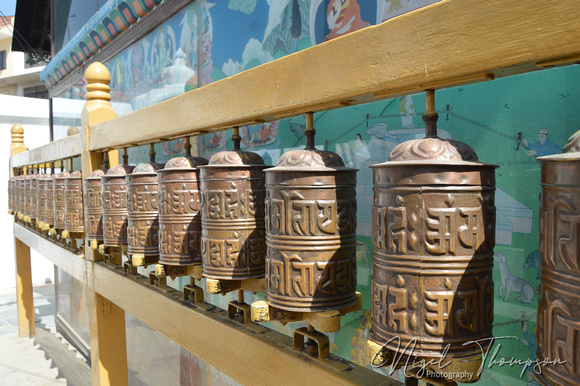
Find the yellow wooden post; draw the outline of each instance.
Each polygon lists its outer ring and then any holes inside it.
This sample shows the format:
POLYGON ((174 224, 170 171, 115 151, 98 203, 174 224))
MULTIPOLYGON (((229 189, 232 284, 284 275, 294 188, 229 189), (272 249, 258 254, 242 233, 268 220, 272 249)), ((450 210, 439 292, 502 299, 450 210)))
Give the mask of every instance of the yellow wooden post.
MULTIPOLYGON (((19 239, 15 238, 14 249, 15 256, 16 276, 17 305, 18 313, 19 337, 30 337, 35 335, 35 319, 31 270, 30 248, 19 239)), ((24 130, 20 124, 14 124, 11 129, 11 156, 27 150, 24 144, 24 130)), ((12 170, 12 175, 16 175, 16 170, 12 170)))
MULTIPOLYGON (((88 294, 89 318, 93 384, 105 385, 109 384, 122 385, 127 384, 127 358, 125 324, 125 314, 124 310, 97 293, 94 289, 93 276, 94 266, 100 257, 92 248, 85 248, 85 255, 87 267, 87 279, 86 283, 88 294)), ((82 129, 81 134, 84 144, 83 152, 81 156, 83 177, 88 177, 91 172, 101 167, 103 160, 102 152, 89 152, 89 145, 91 129, 96 125, 105 121, 116 118, 116 114, 110 102, 111 97, 109 93, 110 73, 103 64, 96 62, 89 66, 85 72, 86 87, 87 93, 85 97, 87 101, 81 115, 82 129)), ((110 163, 114 165, 118 163, 118 151, 110 151, 109 156, 110 163)))

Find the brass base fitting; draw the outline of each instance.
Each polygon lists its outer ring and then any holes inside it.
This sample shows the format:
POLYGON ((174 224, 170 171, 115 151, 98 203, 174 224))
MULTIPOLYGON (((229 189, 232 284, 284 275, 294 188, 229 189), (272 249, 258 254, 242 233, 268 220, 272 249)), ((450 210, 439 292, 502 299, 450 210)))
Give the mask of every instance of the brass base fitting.
POLYGON ((290 322, 305 321, 320 332, 329 333, 339 331, 341 318, 348 313, 358 311, 362 309, 362 296, 360 292, 357 292, 357 303, 342 309, 316 312, 298 312, 285 310, 271 306, 265 301, 257 301, 252 303, 251 308, 251 319, 255 322, 261 323, 271 321, 278 321, 284 324, 290 322))

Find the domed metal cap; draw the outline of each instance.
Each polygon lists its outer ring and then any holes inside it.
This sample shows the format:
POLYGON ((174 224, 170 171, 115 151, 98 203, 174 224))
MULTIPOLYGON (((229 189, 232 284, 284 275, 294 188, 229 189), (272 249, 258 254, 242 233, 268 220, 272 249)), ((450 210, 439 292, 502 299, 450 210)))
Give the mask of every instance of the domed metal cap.
POLYGON ((166 163, 165 169, 193 169, 199 166, 208 164, 208 160, 204 158, 200 157, 189 157, 185 156, 183 157, 179 157, 173 158, 166 163))
POLYGON ((62 179, 70 177, 70 172, 66 171, 64 171, 57 174, 56 174, 55 178, 58 179, 62 179))
POLYGON ((107 173, 106 172, 106 176, 121 176, 126 175, 131 173, 134 168, 134 167, 127 165, 118 165, 109 169, 107 173))
POLYGON ((564 154, 565 153, 575 153, 580 152, 580 130, 579 130, 570 137, 563 149, 564 154))
POLYGON ((218 153, 211 157, 208 165, 215 166, 257 166, 266 165, 262 157, 256 153, 252 152, 247 152, 239 150, 235 150, 231 151, 223 151, 218 153))
POLYGON ((144 164, 140 164, 134 169, 132 174, 155 174, 156 170, 163 169, 164 165, 163 164, 153 163, 142 163, 144 164))
POLYGON ((48 174, 42 174, 38 175, 38 178, 41 179, 51 179, 52 177, 52 175, 48 174))
POLYGON ((72 171, 74 172, 70 173, 69 178, 82 178, 82 172, 80 171, 72 171))
POLYGON ((88 178, 99 178, 105 175, 105 172, 101 169, 96 169, 98 170, 93 171, 88 178))
POLYGON ((331 151, 309 150, 305 149, 303 150, 292 150, 282 155, 277 163, 276 168, 295 168, 318 169, 316 170, 325 169, 351 169, 346 167, 341 157, 337 154, 331 151))
POLYGON ((400 144, 393 149, 388 160, 389 162, 406 161, 430 161, 453 162, 480 162, 474 150, 469 146, 463 142, 452 140, 446 140, 435 137, 430 137, 421 139, 411 140, 400 144))

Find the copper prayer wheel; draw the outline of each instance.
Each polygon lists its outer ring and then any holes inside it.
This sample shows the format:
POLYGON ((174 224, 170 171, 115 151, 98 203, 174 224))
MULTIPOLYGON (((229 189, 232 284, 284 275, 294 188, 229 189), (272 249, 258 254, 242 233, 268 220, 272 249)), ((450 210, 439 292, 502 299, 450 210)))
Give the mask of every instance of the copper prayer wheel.
POLYGON ((125 182, 126 175, 132 173, 133 167, 125 164, 112 167, 105 175, 101 177, 103 210, 103 233, 104 245, 110 247, 121 247, 127 245, 127 186, 125 182))
POLYGON ((72 238, 80 238, 84 237, 84 218, 83 197, 82 174, 80 171, 74 171, 70 173, 69 177, 65 179, 65 228, 70 234, 72 238))
POLYGON ((85 195, 84 201, 85 205, 85 237, 90 241, 103 241, 103 214, 102 191, 101 177, 105 175, 105 171, 98 169, 91 173, 89 177, 84 179, 85 195))
POLYGON ((291 311, 312 312, 343 308, 356 303, 356 169, 348 168, 336 153, 316 150, 314 146, 314 131, 310 113, 306 131, 306 149, 284 153, 274 168, 266 169, 266 223, 267 237, 266 274, 266 302, 275 307, 291 311))
MULTIPOLYGON (((372 281, 372 317, 371 340, 399 355, 423 358, 474 358, 475 370, 459 382, 475 381, 482 349, 476 344, 463 345, 467 342, 491 338, 493 317, 493 250, 495 242, 495 165, 480 163, 473 149, 461 142, 439 139, 428 130, 426 138, 404 142, 393 149, 387 162, 373 165, 374 201, 372 208, 372 230, 374 274, 372 281)), ((434 110, 424 116, 427 128, 436 121, 437 115, 434 110)), ((485 348, 489 341, 482 340, 482 344, 485 348)))
POLYGON ((580 130, 569 139, 563 150, 563 154, 541 157, 537 159, 541 161, 541 180, 542 188, 539 221, 539 252, 541 257, 540 294, 537 315, 537 362, 551 364, 541 367, 541 374, 536 372, 536 377, 543 385, 580 385, 580 203, 580 130))
POLYGON ((25 184, 25 180, 26 176, 24 175, 19 175, 21 176, 17 176, 17 179, 15 187, 16 198, 15 199, 16 210, 19 215, 21 216, 24 214, 25 198, 24 188, 25 184))
POLYGON ((8 207, 9 211, 14 211, 13 198, 13 186, 14 178, 16 177, 11 177, 8 182, 8 199, 9 199, 8 203, 8 207))
POLYGON ((70 175, 69 171, 64 171, 59 173, 55 176, 53 184, 54 206, 54 228, 61 231, 65 229, 65 206, 66 202, 65 189, 65 181, 70 175))
POLYGON ((145 257, 155 257, 159 256, 159 239, 158 235, 159 229, 158 193, 157 170, 163 167, 163 165, 152 162, 151 163, 141 164, 136 167, 132 174, 126 176, 126 181, 128 189, 128 201, 127 199, 128 213, 127 242, 129 255, 141 254, 145 257))
POLYGON ((159 224, 159 264, 181 266, 202 264, 200 245, 201 237, 201 215, 199 185, 199 171, 198 166, 207 164, 208 160, 198 157, 187 156, 170 159, 164 169, 158 170, 159 224))
POLYGON ((24 184, 24 198, 23 213, 25 217, 30 217, 31 215, 31 191, 32 177, 34 177, 30 174, 25 175, 24 184))
POLYGON ((38 176, 37 186, 39 187, 37 189, 38 193, 37 202, 38 222, 40 227, 47 223, 47 216, 46 209, 48 196, 47 198, 47 182, 52 176, 48 174, 42 174, 38 176))
POLYGON ((207 166, 200 166, 201 192, 201 210, 203 275, 208 278, 237 280, 264 277, 265 271, 265 228, 264 207, 265 191, 264 170, 265 166, 262 158, 256 153, 240 151, 239 146, 239 136, 233 135, 234 150, 221 152, 214 155, 207 166))
POLYGON ((45 221, 46 226, 50 227, 54 225, 54 180, 55 174, 51 174, 44 180, 46 193, 45 210, 45 218, 44 223, 45 221))
POLYGON ((37 200, 38 194, 38 174, 32 174, 30 180, 30 215, 31 219, 36 220, 38 217, 38 204, 37 200))

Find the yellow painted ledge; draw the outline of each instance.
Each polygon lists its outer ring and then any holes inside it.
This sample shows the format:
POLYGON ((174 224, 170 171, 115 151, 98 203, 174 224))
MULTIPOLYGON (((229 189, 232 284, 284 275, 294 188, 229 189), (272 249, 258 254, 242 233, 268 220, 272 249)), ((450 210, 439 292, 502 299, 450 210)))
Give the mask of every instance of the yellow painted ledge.
POLYGON ((86 284, 87 277, 86 272, 86 263, 83 255, 77 255, 49 240, 44 237, 37 234, 19 224, 14 223, 14 236, 28 246, 41 254, 57 266, 82 283, 86 284))
POLYGON ((44 163, 79 156, 83 150, 83 141, 79 133, 78 134, 54 141, 40 147, 36 148, 12 156, 12 167, 15 168, 31 165, 36 165, 44 163))

